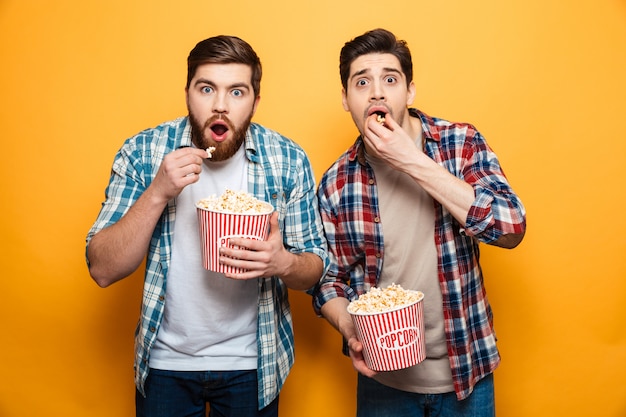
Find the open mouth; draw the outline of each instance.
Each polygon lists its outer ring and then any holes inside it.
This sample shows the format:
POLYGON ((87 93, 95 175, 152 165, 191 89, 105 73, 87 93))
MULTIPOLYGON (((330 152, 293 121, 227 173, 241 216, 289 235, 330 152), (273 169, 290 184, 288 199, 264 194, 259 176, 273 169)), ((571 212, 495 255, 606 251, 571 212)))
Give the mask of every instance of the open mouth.
POLYGON ((226 135, 230 129, 226 122, 218 120, 213 123, 210 126, 211 133, 212 137, 215 141, 222 141, 226 139, 226 135))
POLYGON ((376 117, 377 122, 381 124, 381 125, 385 123, 385 120, 389 110, 385 105, 381 104, 376 104, 378 105, 372 105, 372 106, 368 108, 367 115, 369 117, 375 115, 376 117))
POLYGON ((225 134, 228 131, 228 127, 226 125, 220 124, 213 124, 215 125, 211 126, 211 129, 216 135, 221 136, 225 134))
POLYGON ((386 113, 382 111, 374 111, 373 114, 377 115, 376 119, 378 123, 383 124, 384 124, 386 115, 386 113))

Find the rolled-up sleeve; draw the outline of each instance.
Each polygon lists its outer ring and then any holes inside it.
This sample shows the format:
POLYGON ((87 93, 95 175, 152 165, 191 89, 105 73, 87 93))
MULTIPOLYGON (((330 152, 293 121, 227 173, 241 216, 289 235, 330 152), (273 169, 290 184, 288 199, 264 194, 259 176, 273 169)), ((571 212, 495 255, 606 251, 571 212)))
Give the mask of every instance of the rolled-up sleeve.
POLYGON ((512 234, 521 234, 525 232, 526 222, 526 216, 525 209, 520 199, 511 187, 501 167, 497 157, 487 144, 481 134, 477 132, 469 144, 471 150, 462 171, 464 179, 474 187, 475 199, 466 218, 465 233, 487 244, 493 242, 503 235, 512 234))

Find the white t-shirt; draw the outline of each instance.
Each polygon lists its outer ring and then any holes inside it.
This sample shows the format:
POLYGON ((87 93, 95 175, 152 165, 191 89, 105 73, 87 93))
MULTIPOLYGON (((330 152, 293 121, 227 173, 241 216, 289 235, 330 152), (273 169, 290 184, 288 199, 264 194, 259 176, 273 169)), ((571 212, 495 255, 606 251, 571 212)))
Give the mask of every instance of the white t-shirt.
POLYGON ((200 243, 195 205, 197 201, 214 194, 220 196, 227 187, 233 190, 247 190, 247 162, 243 145, 233 157, 225 161, 204 163, 199 181, 186 187, 176 199, 176 217, 173 237, 171 261, 167 277, 164 317, 150 356, 150 367, 158 369, 186 371, 213 370, 248 370, 257 368, 257 344, 258 280, 231 280, 222 274, 205 270, 202 266, 200 243))

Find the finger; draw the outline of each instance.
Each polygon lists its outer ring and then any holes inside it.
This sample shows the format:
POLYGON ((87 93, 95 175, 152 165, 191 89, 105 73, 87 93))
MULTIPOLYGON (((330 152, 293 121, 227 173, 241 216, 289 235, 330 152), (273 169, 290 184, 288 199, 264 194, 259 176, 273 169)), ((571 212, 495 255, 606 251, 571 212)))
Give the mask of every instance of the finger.
POLYGON ((184 177, 189 177, 198 176, 202 172, 202 168, 199 164, 191 163, 187 164, 181 165, 178 169, 179 174, 184 177))
POLYGON ((376 121, 371 122, 368 126, 373 134, 379 139, 383 140, 389 136, 389 132, 393 132, 399 125, 390 117, 385 120, 384 125, 376 121))
POLYGON ((188 146, 180 146, 173 152, 175 152, 179 155, 197 155, 203 158, 205 157, 207 153, 205 149, 200 149, 188 146))
POLYGON ((348 341, 348 343, 349 349, 353 351, 354 352, 361 352, 362 350, 362 343, 355 337, 351 337, 348 341))
POLYGON ((200 166, 206 158, 207 154, 205 150, 201 149, 194 148, 188 147, 180 147, 170 154, 172 158, 174 158, 179 167, 183 167, 187 165, 196 165, 200 166))
POLYGON ((376 127, 381 128, 377 130, 380 130, 388 126, 389 121, 392 118, 388 115, 386 115, 383 121, 379 121, 378 116, 379 118, 379 115, 375 113, 369 116, 368 115, 367 123, 370 128, 371 129, 375 129, 376 127))
POLYGON ((354 368, 360 373, 365 376, 369 378, 372 378, 377 375, 377 372, 372 370, 371 369, 367 367, 366 363, 364 361, 361 361, 357 362, 353 362, 354 368))
POLYGON ((224 250, 219 253, 223 253, 233 257, 240 257, 236 255, 251 251, 254 252, 263 250, 263 241, 251 238, 233 237, 228 238, 228 246, 223 246, 220 248, 224 250))
POLYGON ((229 239, 229 243, 233 246, 236 246, 240 248, 259 252, 264 250, 268 250, 268 246, 265 242, 275 239, 277 234, 279 239, 282 243, 282 236, 280 233, 280 229, 278 221, 279 216, 277 212, 273 212, 270 218, 269 228, 270 230, 268 237, 266 241, 254 239, 246 238, 241 238, 233 237, 229 239))
POLYGON ((395 120, 391 115, 392 114, 387 114, 385 118, 385 122, 381 126, 388 129, 389 130, 394 130, 399 126, 395 120))
POLYGON ((181 176, 185 177, 188 176, 196 176, 201 174, 205 151, 190 148, 186 148, 175 156, 175 161, 173 162, 177 168, 181 176))
POLYGON ((271 216, 269 225, 270 229, 270 233, 268 239, 269 239, 277 234, 280 234, 280 229, 278 220, 279 218, 278 212, 274 211, 271 216))
POLYGON ((248 270, 247 271, 238 273, 226 273, 223 275, 227 278, 235 280, 241 280, 256 279, 261 277, 262 276, 258 271, 254 271, 248 270))
POLYGON ((239 259, 235 259, 226 257, 220 257, 220 263, 223 265, 235 268, 240 272, 235 273, 231 272, 225 274, 226 277, 232 279, 249 279, 258 278, 264 275, 266 271, 263 264, 251 261, 247 261, 239 259))

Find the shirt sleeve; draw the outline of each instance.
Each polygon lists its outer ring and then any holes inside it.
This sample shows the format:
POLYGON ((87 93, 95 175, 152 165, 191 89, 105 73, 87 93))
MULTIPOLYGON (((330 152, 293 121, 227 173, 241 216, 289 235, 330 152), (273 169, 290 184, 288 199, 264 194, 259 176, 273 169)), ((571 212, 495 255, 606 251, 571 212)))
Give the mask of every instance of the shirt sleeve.
POLYGON ((351 301, 358 297, 357 293, 350 285, 350 281, 354 285, 363 284, 363 267, 345 252, 345 248, 341 246, 341 240, 346 245, 351 246, 346 241, 347 237, 337 231, 338 219, 334 213, 333 205, 329 200, 339 195, 328 188, 332 182, 327 174, 323 179, 318 190, 318 198, 321 216, 328 245, 328 251, 329 265, 328 270, 313 291, 313 307, 316 314, 321 316, 321 308, 324 304, 332 299, 340 297, 345 298, 351 301))
POLYGON ((287 202, 284 230, 285 245, 290 252, 297 253, 307 252, 316 254, 323 261, 324 272, 328 266, 327 246, 324 237, 322 224, 319 213, 315 187, 315 182, 311 166, 307 158, 301 158, 298 163, 298 179, 291 197, 287 202))
POLYGON ((135 150, 130 141, 126 141, 115 156, 108 185, 105 190, 105 199, 96 220, 89 231, 86 240, 87 247, 95 234, 101 230, 115 223, 120 220, 144 191, 147 187, 140 158, 133 157, 135 150))
POLYGON ((466 220, 465 233, 476 238, 483 243, 490 243, 507 234, 517 234, 525 232, 526 222, 525 209, 520 199, 512 189, 501 167, 498 159, 479 132, 475 131, 475 133, 466 144, 464 152, 462 174, 465 179, 474 189, 475 199, 470 209, 466 220))

